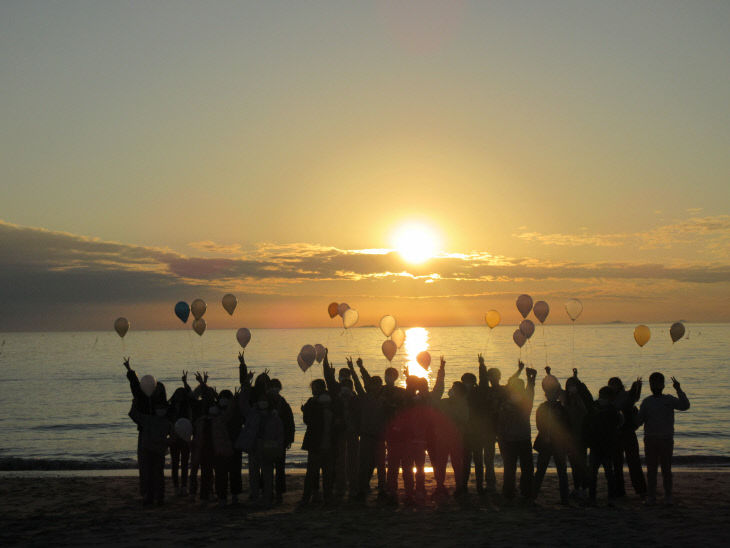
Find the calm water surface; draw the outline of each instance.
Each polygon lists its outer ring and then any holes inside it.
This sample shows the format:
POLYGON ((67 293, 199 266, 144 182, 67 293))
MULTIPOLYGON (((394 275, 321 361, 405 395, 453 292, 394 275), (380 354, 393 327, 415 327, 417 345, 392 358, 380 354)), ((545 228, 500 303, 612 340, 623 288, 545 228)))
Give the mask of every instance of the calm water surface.
MULTIPOLYGON (((237 344, 234 330, 212 330, 199 337, 185 328, 174 331, 129 332, 123 341, 114 332, 22 333, 0 334, 0 457, 89 461, 102 466, 120 466, 135 460, 136 427, 127 416, 131 400, 121 356, 128 354, 138 375, 152 374, 166 385, 168 396, 180 385, 181 370, 207 370, 214 387, 233 389, 237 382, 237 344)), ((666 325, 652 325, 652 339, 642 350, 633 342, 633 325, 574 326, 538 326, 530 342, 520 351, 511 340, 513 326, 498 326, 492 333, 485 327, 412 328, 392 365, 431 376, 431 371, 422 371, 415 361, 415 354, 426 348, 433 354, 432 367, 437 367, 439 354, 447 359, 447 387, 467 370, 476 373, 478 352, 484 353, 489 365, 501 368, 505 380, 513 371, 520 356, 539 371, 537 387, 547 361, 562 382, 575 366, 593 394, 615 374, 627 384, 639 374, 646 379, 654 369, 678 377, 692 404, 690 411, 677 414, 675 454, 690 456, 730 456, 730 365, 730 324, 688 325, 688 337, 672 346, 666 325)), ((380 350, 384 337, 378 328, 359 328, 344 332, 340 329, 255 330, 246 352, 248 365, 259 373, 266 367, 283 382, 283 393, 295 412, 297 435, 290 459, 293 463, 306 460, 300 448, 304 430, 299 407, 307 400, 309 382, 322 374, 318 363, 303 374, 295 362, 301 345, 319 343, 326 345, 336 366, 345 366, 345 355, 362 356, 370 372, 381 375, 388 364, 380 350)), ((541 390, 537 390, 536 404, 543 400, 541 390)), ((642 395, 648 395, 648 382, 642 395)))

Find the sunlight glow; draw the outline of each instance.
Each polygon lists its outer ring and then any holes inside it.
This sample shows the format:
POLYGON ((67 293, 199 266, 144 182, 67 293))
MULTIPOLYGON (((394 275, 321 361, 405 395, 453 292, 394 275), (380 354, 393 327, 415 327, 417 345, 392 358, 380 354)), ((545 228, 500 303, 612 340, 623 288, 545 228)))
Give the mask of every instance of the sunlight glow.
POLYGON ((410 328, 406 330, 405 348, 407 357, 406 367, 409 374, 421 377, 429 378, 429 371, 422 368, 415 358, 421 351, 428 350, 429 346, 429 331, 424 328, 418 327, 416 328, 410 328))
POLYGON ((404 260, 409 263, 418 264, 422 263, 435 256, 438 251, 439 239, 435 232, 429 227, 425 225, 417 223, 410 223, 400 227, 395 233, 393 237, 393 244, 404 260))

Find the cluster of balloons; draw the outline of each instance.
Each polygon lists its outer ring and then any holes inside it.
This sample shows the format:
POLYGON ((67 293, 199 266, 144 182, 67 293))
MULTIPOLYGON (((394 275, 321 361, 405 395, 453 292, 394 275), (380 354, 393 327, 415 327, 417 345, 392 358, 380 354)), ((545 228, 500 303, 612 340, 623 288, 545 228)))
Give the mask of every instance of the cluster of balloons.
MULTIPOLYGON (((199 335, 202 336, 206 329, 207 325, 203 317, 207 309, 207 305, 203 299, 197 298, 189 305, 183 300, 175 304, 174 313, 183 323, 187 323, 189 317, 192 311, 194 319, 192 326, 193 330, 199 335)), ((222 301, 222 307, 232 316, 237 304, 237 300, 235 296, 229 293, 223 296, 222 301)))
POLYGON ((338 315, 341 317, 344 329, 348 329, 354 326, 358 322, 359 318, 358 312, 350 307, 347 303, 341 303, 333 302, 328 305, 328 313, 331 319, 338 315))
POLYGON ((531 311, 541 324, 544 324, 550 312, 550 307, 546 301, 537 301, 534 305, 531 295, 523 294, 517 297, 516 306, 523 318, 523 320, 513 334, 513 339, 516 345, 521 348, 532 336, 535 330, 535 323, 527 317, 531 311))
POLYGON ((384 315, 380 321, 379 326, 384 335, 388 337, 381 346, 382 353, 390 363, 396 354, 398 349, 404 344, 406 336, 404 331, 397 327, 397 320, 391 315, 384 315))
POLYGON ((307 344, 302 347, 297 357, 297 363, 303 372, 310 368, 315 363, 313 362, 321 363, 325 356, 326 348, 321 344, 318 343, 314 345, 307 344))
MULTIPOLYGON (((634 338, 637 344, 642 347, 648 343, 651 337, 651 332, 648 326, 641 324, 634 329, 634 338)), ((669 334, 673 345, 685 335, 685 327, 682 322, 674 322, 669 329, 669 334)))

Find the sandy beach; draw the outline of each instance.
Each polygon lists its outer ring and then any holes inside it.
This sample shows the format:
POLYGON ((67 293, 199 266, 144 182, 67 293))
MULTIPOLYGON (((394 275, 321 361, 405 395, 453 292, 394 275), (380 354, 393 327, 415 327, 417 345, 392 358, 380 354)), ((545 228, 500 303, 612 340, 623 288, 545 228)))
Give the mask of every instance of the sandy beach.
POLYGON ((452 500, 442 506, 408 507, 378 507, 372 495, 366 506, 344 503, 328 508, 319 506, 297 509, 304 473, 294 470, 289 476, 290 492, 285 495, 283 504, 267 511, 243 503, 220 508, 214 503, 202 507, 198 501, 173 496, 168 480, 166 505, 143 510, 138 493, 137 477, 78 477, 72 478, 4 477, 0 483, 1 516, 0 541, 1 545, 136 546, 172 545, 201 546, 217 545, 278 546, 381 545, 404 546, 471 546, 484 545, 651 546, 678 545, 726 546, 730 528, 730 471, 675 471, 675 506, 644 507, 638 498, 631 495, 612 506, 607 505, 604 490, 600 490, 598 507, 559 506, 555 473, 547 475, 536 507, 488 505, 472 495, 470 505, 462 507, 452 500))

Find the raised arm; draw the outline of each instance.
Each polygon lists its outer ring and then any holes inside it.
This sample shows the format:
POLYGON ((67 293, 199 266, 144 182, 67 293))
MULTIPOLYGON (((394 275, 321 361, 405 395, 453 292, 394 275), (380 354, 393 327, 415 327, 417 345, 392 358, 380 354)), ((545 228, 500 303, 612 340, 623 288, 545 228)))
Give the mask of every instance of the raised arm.
POLYGON ((531 412, 533 406, 534 400, 534 396, 536 379, 537 371, 531 368, 526 369, 527 380, 527 384, 526 389, 527 395, 526 410, 528 414, 531 412))
POLYGON ((487 372, 487 368, 486 368, 484 359, 481 353, 478 356, 478 361, 479 365, 478 370, 478 382, 479 386, 485 388, 489 386, 487 372))
POLYGON ((445 372, 445 366, 446 362, 442 355, 440 358, 440 366, 434 386, 430 393, 433 399, 438 400, 442 398, 444 390, 445 372))
POLYGON ((524 368, 525 367, 524 363, 520 360, 519 362, 518 360, 518 366, 517 371, 508 379, 510 380, 519 377, 519 376, 521 372, 524 368))
POLYGON ((332 395, 338 395, 340 387, 336 380, 335 375, 335 369, 330 364, 328 358, 328 349, 325 349, 325 353, 323 361, 323 374, 327 387, 328 391, 330 391, 332 395))
MULTIPOLYGON (((347 364, 349 369, 351 373, 351 377, 353 381, 356 392, 359 396, 365 395, 365 390, 364 390, 356 372, 354 366, 352 359, 348 357, 347 364)), ((358 358, 358 364, 362 364, 362 359, 358 358)))
POLYGON ((251 381, 253 376, 253 372, 249 372, 246 364, 243 350, 238 354, 239 366, 239 382, 242 387, 251 385, 251 381))
POLYGON ((674 387, 677 393, 678 400, 675 404, 674 408, 681 411, 689 409, 690 403, 685 393, 681 389, 680 384, 675 377, 671 377, 674 387))
POLYGON ((639 376, 636 381, 633 382, 629 391, 629 398, 633 406, 639 399, 641 394, 642 386, 642 380, 639 376))
POLYGON ((371 376, 364 366, 361 358, 358 358, 357 362, 356 362, 360 371, 363 381, 367 387, 368 386, 369 386, 371 378, 371 376))
POLYGON ((128 380, 130 384, 130 389, 132 394, 134 398, 144 398, 145 396, 141 389, 140 385, 139 380, 135 371, 131 369, 130 362, 130 358, 128 357, 124 359, 123 363, 127 371, 126 375, 128 380))

